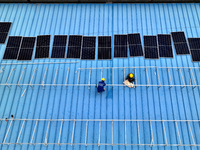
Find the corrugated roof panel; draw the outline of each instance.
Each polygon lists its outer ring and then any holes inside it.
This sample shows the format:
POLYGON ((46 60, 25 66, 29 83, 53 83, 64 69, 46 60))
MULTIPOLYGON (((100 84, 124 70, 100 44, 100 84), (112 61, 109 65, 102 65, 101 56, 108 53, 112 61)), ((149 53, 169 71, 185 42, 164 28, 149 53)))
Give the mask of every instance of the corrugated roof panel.
MULTIPOLYGON (((17 119, 119 119, 163 120, 199 120, 200 111, 199 94, 199 86, 193 89, 189 86, 183 88, 174 86, 170 89, 166 87, 157 88, 152 86, 148 88, 139 86, 134 89, 125 88, 121 86, 106 86, 106 90, 103 94, 98 94, 94 85, 101 79, 101 74, 106 80, 106 84, 122 84, 124 77, 123 69, 103 69, 103 73, 100 69, 82 69, 79 74, 79 68, 123 67, 151 66, 164 67, 199 67, 199 63, 192 63, 190 55, 176 56, 173 46, 174 59, 162 58, 158 60, 145 60, 144 57, 137 57, 125 59, 115 58, 111 60, 97 60, 97 45, 96 48, 96 59, 92 61, 88 60, 78 60, 78 63, 64 64, 37 64, 29 65, 25 64, 17 65, 1 65, 0 68, 4 67, 4 71, 0 73, 0 84, 13 84, 10 89, 4 85, 0 85, 0 119, 10 118, 11 114, 17 119), (72 84, 77 86, 58 86, 54 87, 52 83, 59 84, 65 84, 67 75, 68 74, 67 84, 72 84), (22 74, 20 84, 27 83, 20 88, 17 85, 22 74), (31 79, 33 84, 33 89, 29 86, 31 79), (91 87, 80 85, 90 83, 91 87), (45 86, 43 90, 42 82, 45 86)), ((50 54, 52 50, 54 35, 67 35, 100 36, 112 36, 112 57, 114 46, 114 34, 140 33, 141 37, 145 35, 170 34, 171 32, 184 31, 187 38, 190 37, 200 37, 200 32, 199 27, 200 19, 199 4, 182 4, 0 4, 0 22, 13 22, 8 36, 18 36, 35 37, 38 35, 51 35, 50 54)), ((1 143, 16 143, 18 139, 20 130, 24 121, 8 121, 2 120, 0 123, 0 149, 59 149, 72 149, 98 149, 98 142, 111 144, 107 146, 101 144, 100 148, 107 149, 133 149, 137 147, 129 145, 125 146, 114 145, 112 148, 112 140, 114 144, 139 144, 138 126, 136 122, 131 122, 126 121, 126 136, 125 133, 125 122, 113 122, 113 140, 112 137, 112 121, 104 122, 90 122, 84 121, 80 122, 68 121, 63 121, 62 132, 60 139, 60 143, 69 143, 66 145, 48 145, 47 147, 43 145, 4 145, 1 143), (85 146, 86 126, 87 126, 87 136, 86 141, 87 147, 85 146), (77 145, 71 146, 70 144, 82 143, 82 145, 77 145), (101 131, 100 138, 99 142, 99 131, 101 131), (92 146, 88 143, 97 144, 92 146)), ((47 140, 45 140, 48 125, 48 121, 38 121, 37 127, 35 128, 36 121, 26 121, 18 142, 25 143, 58 143, 61 122, 51 121, 48 132, 47 140)), ((191 135, 192 130, 194 140, 197 145, 200 141, 199 134, 199 123, 190 122, 191 130, 186 122, 182 123, 178 122, 180 137, 182 144, 194 144, 191 135)), ((137 84, 144 85, 148 84, 148 78, 151 85, 155 84, 159 86, 158 74, 154 67, 146 70, 143 68, 137 68, 137 84)), ((183 78, 186 85, 194 84, 193 78, 190 70, 186 69, 177 70, 170 68, 172 84, 183 85, 183 78)), ((175 122, 164 122, 168 144, 179 144, 180 141, 177 132, 177 128, 175 122)), ((150 122, 139 122, 140 138, 140 144, 151 144, 152 133, 151 131, 150 122)), ((165 144, 166 141, 162 122, 152 122, 154 144, 165 144)), ((170 85, 170 80, 168 76, 168 70, 165 68, 159 68, 160 82, 164 85, 170 85)), ((32 60, 31 63, 54 62, 74 62, 78 59, 49 59, 32 60)), ((1 63, 19 63, 17 60, 2 60, 6 44, 0 45, 0 53, 1 63)), ((199 73, 199 69, 192 69, 197 86, 200 84, 199 73)), ((125 76, 130 72, 135 73, 133 68, 125 68, 125 76)), ((144 149, 150 149, 150 146, 145 146, 144 149)), ((20 61, 21 63, 28 63, 25 61, 20 61)))

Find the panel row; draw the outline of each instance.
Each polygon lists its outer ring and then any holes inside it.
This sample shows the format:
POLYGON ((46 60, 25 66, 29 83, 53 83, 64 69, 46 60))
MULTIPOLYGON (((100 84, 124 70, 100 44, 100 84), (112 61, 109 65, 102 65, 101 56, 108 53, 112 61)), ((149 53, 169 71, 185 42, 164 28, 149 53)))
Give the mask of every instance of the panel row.
MULTIPOLYGON (((114 58, 123 58, 144 56, 146 60, 147 59, 159 59, 160 57, 169 58, 173 58, 173 53, 171 37, 173 41, 175 50, 177 55, 191 54, 193 61, 200 61, 200 38, 188 38, 190 49, 189 49, 184 32, 171 32, 171 34, 159 34, 156 36, 149 35, 151 36, 143 35, 144 49, 144 53, 143 50, 142 43, 140 33, 118 35, 114 35, 114 58)), ((98 43, 96 40, 95 36, 69 35, 69 41, 67 35, 55 35, 54 38, 51 56, 51 58, 55 59, 62 58, 67 58, 87 60, 94 60, 96 55, 96 45, 98 44, 98 60, 112 60, 112 40, 111 36, 98 36, 98 43), (67 47, 67 43, 68 41, 68 49, 67 47), (67 48, 67 54, 65 53, 67 48)), ((7 43, 3 58, 5 60, 31 60, 33 54, 36 37, 10 36, 7 43)), ((41 35, 37 37, 35 56, 35 59, 49 58, 50 44, 51 35, 41 35)))

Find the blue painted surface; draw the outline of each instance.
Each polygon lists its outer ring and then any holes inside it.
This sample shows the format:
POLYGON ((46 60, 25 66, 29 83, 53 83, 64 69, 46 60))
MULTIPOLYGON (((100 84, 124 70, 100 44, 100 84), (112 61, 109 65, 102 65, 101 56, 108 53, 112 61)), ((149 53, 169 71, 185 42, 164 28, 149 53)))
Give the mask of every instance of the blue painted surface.
MULTIPOLYGON (((139 87, 135 89, 131 89, 120 87, 106 87, 106 91, 99 95, 93 86, 89 91, 88 87, 63 87, 47 87, 43 90, 41 86, 35 86, 33 90, 29 87, 25 86, 21 89, 17 86, 13 86, 10 91, 6 86, 0 86, 0 118, 9 118, 12 113, 17 118, 44 118, 48 119, 52 118, 81 119, 162 119, 170 120, 181 119, 199 119, 200 110, 199 91, 199 87, 192 90, 189 86, 181 90, 180 87, 174 87, 170 90, 164 87, 158 90, 156 87, 152 87, 147 90, 146 87, 139 87), (27 91, 23 97, 20 96, 27 87, 27 91)), ((75 34, 95 36, 134 33, 141 33, 141 36, 145 35, 168 34, 173 31, 184 31, 187 37, 200 37, 200 4, 0 4, 0 22, 12 22, 11 29, 9 35, 33 36, 51 34, 51 50, 53 43, 53 35, 66 35, 75 34)), ((77 68, 112 67, 145 66, 191 67, 199 67, 199 63, 192 63, 190 55, 184 56, 177 56, 174 51, 174 59, 146 60, 142 57, 123 59, 116 59, 100 61, 96 60, 92 61, 80 61, 76 64, 56 64, 34 65, 18 65, 6 66, 3 74, 0 74, 0 83, 5 83, 12 68, 16 68, 8 83, 17 83, 23 68, 27 68, 20 83, 29 83, 35 66, 38 68, 32 83, 41 84, 46 67, 49 68, 45 79, 45 83, 52 83, 57 67, 59 68, 58 75, 56 83, 64 83, 66 76, 68 67, 70 67, 69 84, 77 84, 77 68)), ((0 144, 0 149, 4 150, 19 149, 83 149, 184 149, 179 147, 156 147, 152 148, 148 147, 128 146, 93 146, 49 145, 47 147, 43 145, 8 145, 4 145, 0 144)), ((88 124, 88 143, 98 143, 98 134, 99 128, 98 123, 92 122, 88 124)), ((76 123, 74 138, 74 143, 84 143, 85 135, 85 123, 76 123)), ((39 143, 44 142, 48 122, 40 122, 35 134, 34 142, 39 143)), ((73 122, 63 124, 61 143, 71 143, 73 122)), ((52 122, 50 126, 48 140, 49 144, 58 142, 58 135, 60 127, 60 123, 52 122)), ((141 143, 151 143, 151 132, 149 127, 149 123, 140 123, 141 143)), ((120 123, 115 123, 114 134, 114 143, 124 143, 124 122, 120 123)), ((14 121, 7 138, 7 142, 12 143, 16 142, 22 122, 14 121)), ((138 143, 137 124, 127 122, 127 127, 131 130, 127 134, 127 143, 138 143)), ((27 122, 20 139, 23 143, 30 142, 35 122, 27 122)), ((179 142, 174 124, 168 123, 166 127, 168 142, 172 144, 179 142)), ((101 140, 102 143, 111 143, 111 124, 102 123, 101 140)), ((161 123, 153 123, 155 143, 164 143, 164 135, 161 123)), ((179 124, 181 137, 183 143, 187 144, 192 142, 188 128, 185 123, 179 124)), ((2 143, 9 125, 11 121, 0 121, 0 143, 2 143)), ((199 131, 199 124, 191 124, 196 144, 200 144, 199 131)), ((123 83, 123 71, 119 69, 115 71, 114 83, 123 83)), ((77 61, 72 59, 68 60, 60 59, 43 59, 39 60, 33 60, 30 62, 54 62, 77 61)), ((100 79, 100 71, 92 70, 91 75, 91 81, 96 84, 100 79)), ((88 82, 89 72, 82 70, 79 83, 83 83, 88 82)), ((139 77, 138 83, 147 83, 145 72, 141 69, 138 73, 139 77)), ((103 75, 107 82, 112 82, 112 70, 104 70, 103 75)), ((181 77, 172 71, 172 83, 182 84, 181 77)), ((159 83, 154 75, 154 70, 149 70, 149 78, 151 83, 159 83)), ((160 75, 162 83, 169 84, 169 81, 164 79, 168 71, 161 71, 160 75)), ((2 59, 4 51, 6 45, 0 45, 0 58, 2 59)), ((200 84, 199 71, 193 71, 198 84, 200 84)), ((190 77, 187 70, 183 71, 184 78, 187 82, 190 77)), ((2 63, 14 63, 18 61, 2 61, 2 63)), ((187 147, 185 149, 199 149, 196 147, 187 147)), ((126 69, 126 72, 131 72, 131 69, 126 69)))

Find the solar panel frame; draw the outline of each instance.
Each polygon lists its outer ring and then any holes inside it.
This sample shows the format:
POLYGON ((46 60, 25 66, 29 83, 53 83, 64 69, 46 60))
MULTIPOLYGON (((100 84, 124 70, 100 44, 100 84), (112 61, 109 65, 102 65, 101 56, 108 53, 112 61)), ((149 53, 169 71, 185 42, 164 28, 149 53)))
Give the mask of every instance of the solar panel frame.
POLYGON ((34 49, 27 48, 23 48, 22 50, 21 48, 18 54, 17 60, 20 61, 31 61, 33 56, 34 49), (24 54, 26 56, 24 59, 24 54), (30 52, 25 52, 28 51, 30 52), (30 54, 32 55, 29 55, 30 54))
POLYGON ((114 58, 128 58, 128 53, 127 46, 115 46, 114 49, 114 58), (119 51, 115 49, 117 49, 119 48, 122 50, 119 51), (124 55, 122 57, 121 53, 122 54, 124 55), (121 54, 119 54, 120 52, 121 54))
POLYGON ((83 36, 81 35, 69 35, 69 40, 68 44, 67 51, 66 59, 81 59, 82 51, 83 36), (77 42, 81 45, 74 46, 71 46, 70 43, 70 37, 77 37, 81 38, 81 43, 77 42), (68 57, 70 54, 70 56, 73 55, 75 56, 76 55, 72 53, 69 49, 77 49, 75 48, 80 48, 80 52, 79 57, 68 57))
MULTIPOLYGON (((128 44, 128 39, 127 34, 115 34, 114 37, 114 47, 117 46, 127 46, 128 44), (119 37, 122 36, 124 38, 125 38, 126 36, 126 41, 124 42, 123 43, 125 44, 119 44, 115 43, 119 40, 115 39, 119 36, 119 37)), ((121 38, 120 41, 121 43, 121 38)), ((124 41, 124 40, 123 38, 123 41, 124 41)))
POLYGON ((67 35, 54 35, 54 40, 53 40, 53 47, 66 47, 67 44, 67 38, 69 37, 67 35), (64 37, 65 39, 63 41, 61 41, 62 39, 60 39, 64 37), (58 41, 56 41, 57 39, 58 41), (62 43, 60 44, 60 43, 62 43), (61 41, 61 42, 60 41, 61 41))
POLYGON ((82 35, 69 35, 69 42, 68 42, 68 48, 70 46, 70 47, 74 47, 75 46, 75 47, 81 47, 82 46, 82 42, 83 42, 83 36, 82 35), (76 43, 73 43, 74 42, 74 39, 76 39, 78 37, 78 38, 81 38, 81 40, 80 43, 76 41, 76 43), (77 44, 77 43, 79 43, 80 45, 77 44), (70 45, 71 43, 72 45, 70 45), (71 41, 72 38, 72 41, 71 41), (73 38, 75 38, 73 39, 73 38), (76 45, 77 44, 77 45, 76 45))
POLYGON ((86 60, 95 60, 96 54, 96 36, 83 36, 82 41, 81 54, 80 56, 82 57, 79 59, 86 60), (82 58, 83 54, 83 49, 87 49, 86 48, 90 49, 94 48, 94 59, 88 59, 82 58), (84 47, 83 43, 84 45, 83 41, 84 43, 84 38, 89 38, 87 37, 91 37, 95 38, 95 43, 94 47, 84 47))
POLYGON ((114 56, 112 57, 117 58, 128 58, 128 38, 127 34, 115 34, 114 37, 114 56), (125 50, 124 47, 125 49, 126 47, 126 51, 121 51, 124 52, 124 56, 120 56, 120 53, 119 55, 117 54, 121 52, 119 51, 115 51, 118 49, 120 48, 125 50), (124 39, 122 40, 125 42, 122 42, 124 44, 120 44, 120 42, 118 45, 117 41, 120 41, 121 42, 121 38, 119 38, 120 40, 115 39, 119 36, 120 37, 121 35, 124 39))
POLYGON ((95 56, 96 52, 96 48, 92 47, 82 47, 82 50, 85 49, 87 50, 84 52, 88 52, 90 49, 91 53, 90 51, 89 54, 93 53, 92 57, 93 55, 94 57, 94 58, 89 57, 91 58, 82 57, 85 56, 83 54, 83 50, 81 54, 81 59, 84 60, 95 60, 95 58, 96 54, 95 56))
MULTIPOLYGON (((0 44, 5 44, 7 38, 12 24, 12 22, 0 22, 1 25, 1 23, 4 24, 10 24, 8 31, 5 32, 1 31, 0 32, 0 33, 4 34, 2 33, 7 34, 6 38, 5 36, 3 41, 2 39, 0 42, 0 44)), ((0 28, 0 30, 1 30, 1 29, 0 28)))
POLYGON ((193 62, 200 62, 200 54, 200 50, 191 50, 190 53, 192 61, 193 62), (197 58, 194 58, 197 57, 199 58, 199 60, 193 60, 197 58), (195 57, 193 57, 194 55, 195 57))
POLYGON ((175 44, 174 45, 175 50, 176 54, 177 55, 189 55, 190 53, 189 47, 188 47, 187 43, 177 43, 175 44), (184 51, 186 52, 183 53, 181 52, 183 49, 183 45, 185 45, 185 50, 184 51), (181 44, 182 46, 180 49, 181 44), (181 51, 179 50, 181 49, 181 51), (178 48, 179 48, 179 49, 178 50, 178 48))
POLYGON ((141 41, 141 36, 140 36, 140 33, 131 33, 131 34, 127 34, 127 42, 128 42, 128 45, 141 45, 142 44, 142 41, 141 41), (137 38, 137 40, 134 41, 132 39, 136 39, 137 38), (133 43, 131 41, 133 41, 133 43), (137 41, 136 43, 135 41, 137 41), (131 39, 129 40, 129 39, 131 39), (130 42, 129 42, 130 41, 130 42))
POLYGON ((112 36, 98 36, 98 48, 97 59, 100 60, 112 60, 112 36), (104 40, 102 41, 106 41, 105 44, 106 43, 105 45, 101 43, 103 43, 100 39, 99 41, 100 38, 104 40), (109 50, 108 51, 107 53, 108 57, 106 55, 105 49, 109 50), (103 51, 100 51, 101 50, 103 51), (104 57, 105 56, 107 57, 104 57))
POLYGON ((7 38, 8 34, 7 32, 1 32, 0 35, 0 44, 4 44, 7 38))
POLYGON ((36 47, 45 47, 49 46, 50 48, 51 35, 38 35, 37 38, 36 43, 36 47), (40 40, 40 37, 45 37, 46 39, 45 38, 46 41, 44 42, 43 40, 42 43, 45 43, 47 41, 47 42, 50 42, 46 44, 41 44, 41 41, 40 44, 38 41, 40 40), (48 41, 46 40, 50 40, 48 41), (38 46, 38 42, 39 44, 38 46))
POLYGON ((156 35, 143 35, 144 49, 144 55, 145 59, 151 59, 149 60, 154 59, 159 59, 160 58, 159 55, 158 44, 158 40, 156 35), (157 50, 158 57, 150 58, 146 56, 146 49, 153 49, 154 48, 158 49, 157 50), (150 42, 146 42, 148 43, 148 46, 145 46, 145 37, 155 37, 156 39, 156 43, 154 40, 154 45, 151 46, 149 43, 150 42))
POLYGON ((9 33, 12 23, 13 22, 0 22, 0 33, 9 33), (2 31, 1 26, 1 24, 10 24, 10 25, 7 31, 2 31))
POLYGON ((36 49, 34 59, 45 59, 49 58, 49 47, 36 47, 36 49), (44 54, 43 57, 38 57, 40 56, 38 50, 41 49, 42 49, 44 53, 45 49, 46 49, 47 52, 48 50, 48 54, 45 55, 45 53, 42 54, 44 54), (36 56, 37 56, 37 57, 36 58, 36 56))
POLYGON ((7 41, 6 47, 4 51, 3 58, 3 60, 17 60, 18 55, 21 45, 23 37, 21 36, 9 36, 8 41, 10 37, 12 38, 16 37, 20 37, 21 38, 19 46, 16 45, 15 47, 10 47, 9 48, 8 43, 7 41), (8 49, 13 48, 13 49, 16 48, 14 49, 18 48, 18 52, 16 58, 14 59, 4 59, 4 56, 6 52, 7 47, 8 49))
POLYGON ((192 50, 200 50, 200 38, 188 38, 189 49, 192 50), (194 42, 194 40, 195 40, 195 41, 194 42))

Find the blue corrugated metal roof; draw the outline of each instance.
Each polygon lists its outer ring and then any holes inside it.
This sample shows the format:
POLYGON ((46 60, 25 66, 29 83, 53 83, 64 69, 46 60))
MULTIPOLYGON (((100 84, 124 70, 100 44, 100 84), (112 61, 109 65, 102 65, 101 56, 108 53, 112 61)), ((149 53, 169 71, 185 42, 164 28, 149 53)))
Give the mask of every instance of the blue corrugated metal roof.
MULTIPOLYGON (((148 89, 145 87, 137 87, 135 90, 122 87, 106 87, 105 93, 98 95, 94 86, 88 89, 88 87, 57 87, 56 89, 52 86, 47 87, 43 90, 41 86, 36 86, 32 89, 26 86, 21 89, 14 85, 10 89, 4 86, 0 86, 0 118, 9 118, 12 113, 15 118, 44 119, 54 118, 63 119, 140 119, 144 120, 149 119, 154 119, 158 120, 163 119, 169 120, 182 119, 198 120, 200 114, 199 110, 200 106, 199 99, 199 86, 193 90, 189 87, 182 89, 175 87, 171 89, 163 87, 159 89, 152 87, 148 89), (26 88, 25 96, 20 97, 26 88)), ((11 29, 9 35, 33 36, 51 34, 51 49, 53 42, 53 35, 74 34, 97 36, 102 35, 108 35, 134 33, 140 33, 143 35, 169 34, 173 31, 184 31, 187 37, 200 37, 200 4, 0 4, 0 22, 12 22, 11 29)), ((190 56, 177 56, 174 51, 174 59, 146 60, 142 57, 123 59, 116 59, 100 61, 96 60, 92 61, 80 61, 76 64, 13 65, 7 65, 3 74, 0 74, 0 83, 5 83, 12 68, 16 68, 9 81, 11 83, 17 83, 22 71, 25 66, 26 70, 21 82, 29 83, 35 67, 37 67, 36 75, 32 81, 36 84, 41 84, 46 67, 48 67, 48 71, 45 82, 51 84, 54 78, 57 67, 59 68, 57 83, 64 83, 68 67, 70 67, 69 84, 77 84, 77 74, 78 68, 115 67, 147 66, 190 67, 199 67, 199 63, 192 63, 190 56)), ((98 146, 92 146, 50 145, 46 146, 42 145, 4 145, 0 144, 0 149, 69 149, 98 149, 98 146)), ((7 142, 12 143, 16 143, 22 122, 14 121, 7 138, 7 142)), ((20 141, 24 143, 29 143, 35 126, 35 122, 27 122, 26 127, 22 133, 20 141)), ((35 134, 34 142, 39 143, 44 143, 47 125, 48 123, 40 122, 35 134)), ((89 124, 87 143, 98 143, 98 123, 89 124)), ((53 122, 50 127, 49 133, 48 142, 53 143, 57 143, 60 127, 60 123, 53 122)), ((77 123, 74 138, 74 143, 84 143, 85 133, 85 125, 77 123)), ((114 143, 124 143, 124 124, 119 123, 114 130, 114 143)), ((71 131, 73 127, 73 122, 69 124, 63 124, 63 129, 61 142, 66 143, 71 143, 71 131)), ((168 143, 179 143, 178 138, 175 133, 176 127, 168 124, 166 128, 168 143)), ((102 126, 107 126, 102 129, 101 143, 111 143, 111 127, 102 123, 102 126)), ((131 132, 127 133, 127 143, 138 143, 137 129, 136 124, 132 124, 129 128, 133 128, 131 132)), ((151 135, 149 129, 144 124, 141 124, 141 143, 150 143, 151 135)), ((191 143, 191 139, 188 128, 184 125, 179 128, 183 143, 191 143), (187 130, 187 135, 184 131, 187 130)), ((3 143, 10 121, 0 121, 0 143, 3 143)), ((155 143, 160 143, 164 142, 162 127, 158 125, 154 133, 155 143)), ((100 149, 127 149, 140 148, 134 146, 100 146, 100 149)), ((114 83, 120 83, 123 81, 123 72, 119 69, 115 71, 114 83)), ((32 60, 32 62, 59 62, 76 61, 78 60, 50 59, 42 59, 40 60, 32 60)), ((197 130, 199 125, 193 125, 192 128, 196 144, 198 144, 200 139, 197 130)), ((100 74, 97 70, 93 70, 91 74, 91 80, 97 82, 100 78, 100 74)), ((82 71, 80 78, 80 84, 87 80, 90 72, 82 71)), ((112 70, 108 70, 103 73, 107 81, 112 81, 112 70)), ((138 82, 142 83, 146 83, 146 76, 141 70, 138 82)), ((165 78, 167 71, 160 72, 161 82, 167 82, 165 78)), ((151 70, 149 77, 151 82, 157 82, 154 76, 154 70, 151 70)), ((182 81, 175 73, 172 77, 173 83, 182 81)), ((2 59, 4 51, 6 45, 0 45, 0 58, 2 59)), ((195 70, 196 84, 200 84, 199 72, 195 70)), ((2 63, 15 63, 18 61, 2 61, 2 63)), ((185 78, 189 78, 185 70, 183 74, 185 78)), ((150 149, 150 147, 139 147, 141 148, 150 149)))

